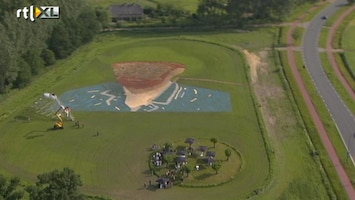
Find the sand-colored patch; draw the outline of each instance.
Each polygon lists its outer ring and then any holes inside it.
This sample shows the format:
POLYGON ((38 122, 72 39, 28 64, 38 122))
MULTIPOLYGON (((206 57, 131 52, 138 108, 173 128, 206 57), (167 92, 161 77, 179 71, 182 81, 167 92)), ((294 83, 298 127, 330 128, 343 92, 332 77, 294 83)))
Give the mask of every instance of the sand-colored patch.
POLYGON ((243 52, 246 56, 250 69, 250 72, 252 84, 255 84, 258 78, 258 70, 260 70, 259 68, 266 64, 260 60, 262 59, 257 55, 244 49, 243 52))
POLYGON ((128 88, 124 87, 124 89, 126 96, 125 104, 130 107, 132 111, 136 111, 139 110, 140 107, 144 105, 145 106, 149 105, 152 101, 161 95, 172 83, 171 81, 168 81, 160 87, 156 87, 153 89, 148 90, 144 92, 139 93, 135 93, 131 92, 128 88))
POLYGON ((253 86, 255 90, 259 102, 262 107, 264 118, 271 128, 276 125, 277 121, 279 120, 273 111, 268 104, 270 101, 274 101, 281 98, 285 98, 285 92, 283 88, 275 84, 270 81, 270 76, 278 75, 273 73, 272 68, 267 62, 269 54, 267 50, 261 51, 257 54, 243 50, 243 53, 246 55, 248 63, 250 67, 250 72, 253 86))
POLYGON ((117 81, 123 85, 126 96, 125 104, 130 107, 132 111, 138 110, 141 106, 148 105, 155 99, 158 97, 172 84, 171 79, 176 76, 184 72, 185 66, 181 64, 168 62, 125 62, 121 63, 114 63, 113 68, 117 81))

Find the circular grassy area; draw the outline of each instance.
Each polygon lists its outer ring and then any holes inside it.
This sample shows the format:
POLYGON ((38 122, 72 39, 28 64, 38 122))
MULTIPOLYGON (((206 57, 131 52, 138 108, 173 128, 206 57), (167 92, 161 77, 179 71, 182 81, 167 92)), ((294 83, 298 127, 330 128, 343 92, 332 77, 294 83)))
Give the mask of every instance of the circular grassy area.
POLYGON ((150 156, 149 168, 150 167, 158 178, 164 177, 174 182, 174 185, 178 185, 186 187, 209 187, 216 186, 232 181, 242 168, 242 158, 240 153, 233 147, 223 142, 218 142, 214 145, 209 139, 199 139, 187 138, 184 140, 179 140, 172 143, 167 142, 161 145, 152 145, 153 152, 150 156), (226 151, 230 152, 229 157, 226 156, 226 151), (219 169, 215 168, 216 165, 220 165, 219 169))

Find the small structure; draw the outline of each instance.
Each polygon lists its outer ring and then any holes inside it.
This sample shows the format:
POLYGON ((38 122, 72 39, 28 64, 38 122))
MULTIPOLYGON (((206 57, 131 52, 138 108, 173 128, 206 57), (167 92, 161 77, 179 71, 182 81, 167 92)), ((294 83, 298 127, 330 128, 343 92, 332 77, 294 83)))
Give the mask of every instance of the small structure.
POLYGON ((161 189, 163 189, 167 188, 170 182, 171 181, 167 178, 163 177, 161 178, 160 178, 155 182, 159 182, 158 183, 159 186, 157 186, 161 189))
POLYGON ((191 148, 191 146, 195 141, 195 139, 191 138, 186 138, 185 143, 188 143, 190 146, 191 148))
POLYGON ((217 154, 213 151, 208 151, 206 154, 207 157, 213 157, 213 159, 216 155, 217 154))
POLYGON ((183 164, 183 165, 187 164, 187 158, 185 157, 178 157, 177 156, 176 161, 178 164, 183 164))
POLYGON ((109 8, 111 15, 112 21, 115 22, 123 20, 126 21, 137 21, 143 18, 144 14, 142 6, 138 4, 134 3, 129 3, 131 4, 125 3, 124 4, 116 5, 111 5, 109 8))
POLYGON ((187 155, 187 151, 185 150, 178 150, 176 154, 177 155, 180 157, 185 157, 187 155))
POLYGON ((198 150, 202 152, 206 152, 208 149, 208 147, 206 146, 199 146, 198 150))
POLYGON ((206 146, 199 146, 198 151, 200 151, 200 156, 203 157, 205 153, 208 149, 208 147, 206 146))
POLYGON ((174 160, 176 161, 175 166, 175 168, 179 170, 181 167, 187 164, 187 158, 185 157, 178 157, 174 160))
POLYGON ((215 158, 213 157, 209 157, 206 159, 207 165, 212 166, 213 163, 215 163, 215 158))

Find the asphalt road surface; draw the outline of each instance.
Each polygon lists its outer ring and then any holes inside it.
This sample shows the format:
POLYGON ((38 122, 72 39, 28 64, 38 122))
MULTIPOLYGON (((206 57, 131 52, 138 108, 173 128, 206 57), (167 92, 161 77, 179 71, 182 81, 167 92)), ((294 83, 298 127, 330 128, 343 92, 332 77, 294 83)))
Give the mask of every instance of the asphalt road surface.
POLYGON ((321 30, 327 19, 324 19, 324 16, 331 17, 339 9, 343 6, 347 4, 347 0, 337 0, 329 6, 318 15, 314 19, 310 24, 305 34, 303 46, 303 54, 306 65, 318 90, 331 114, 343 138, 345 144, 348 148, 349 152, 354 159, 355 157, 355 117, 349 109, 345 104, 333 86, 330 82, 322 66, 319 54, 318 45, 319 37, 321 30))

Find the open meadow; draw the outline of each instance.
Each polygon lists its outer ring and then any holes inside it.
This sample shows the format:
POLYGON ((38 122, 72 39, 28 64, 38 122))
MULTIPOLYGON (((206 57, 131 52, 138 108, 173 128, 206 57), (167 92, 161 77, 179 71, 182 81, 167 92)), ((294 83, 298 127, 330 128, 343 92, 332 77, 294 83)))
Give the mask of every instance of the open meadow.
MULTIPOLYGON (((282 77, 277 72, 271 52, 265 53, 277 36, 277 28, 264 28, 246 32, 235 30, 226 30, 222 32, 190 32, 160 33, 148 32, 106 33, 96 38, 94 42, 80 49, 68 59, 59 62, 52 70, 40 77, 28 87, 15 93, 2 103, 0 130, 0 172, 10 175, 17 175, 27 182, 34 182, 37 174, 65 167, 70 167, 80 174, 84 184, 82 191, 89 194, 108 196, 114 199, 179 199, 183 198, 204 199, 243 199, 255 195, 262 199, 273 199, 308 198, 327 199, 332 194, 323 183, 324 179, 318 164, 311 158, 309 143, 292 99, 282 77), (112 63, 129 61, 153 61, 176 62, 186 65, 186 70, 175 79, 178 84, 210 89, 228 93, 231 98, 232 110, 227 112, 131 112, 79 111, 74 109, 73 113, 77 120, 84 124, 84 128, 75 128, 73 122, 65 121, 65 130, 47 131, 56 121, 55 117, 40 115, 36 102, 42 97, 44 92, 55 92, 59 97, 68 91, 99 84, 116 82, 112 67, 112 63), (189 188, 177 186, 164 190, 154 188, 144 189, 143 185, 151 180, 154 184, 157 177, 151 175, 149 165, 152 145, 183 140, 188 137, 197 138, 206 141, 213 137, 217 137, 219 142, 224 142, 236 149, 240 154, 241 169, 223 169, 223 162, 218 176, 211 171, 201 176, 195 171, 186 179, 186 183, 199 183, 193 177, 214 177, 206 181, 209 185, 214 178, 220 184, 220 178, 227 172, 233 174, 233 180, 220 186, 204 188, 189 188), (260 68, 261 72, 269 71, 259 75, 261 84, 267 92, 263 95, 256 92, 260 103, 254 102, 256 98, 250 83, 249 72, 251 65, 240 50, 247 49, 266 69, 260 68), (269 158, 267 152, 274 152, 273 156, 269 158), (261 116, 259 107, 264 108, 261 116), (263 51, 267 57, 260 56, 263 51), (265 119, 258 119, 258 115, 265 119), (267 124, 265 129, 263 121, 267 124)), ((212 149, 213 143, 203 142, 212 149)), ((225 159, 225 155, 220 155, 219 159, 225 159)))
MULTIPOLYGON (((84 183, 83 191, 90 194, 106 195, 119 199, 153 199, 166 197, 179 199, 194 196, 197 192, 201 198, 217 198, 222 195, 229 199, 249 195, 257 188, 263 185, 269 172, 269 164, 252 99, 246 72, 244 57, 237 51, 215 44, 184 39, 178 36, 152 36, 143 34, 131 35, 108 34, 100 37, 94 42, 82 49, 67 61, 62 62, 58 68, 73 68, 64 75, 55 74, 53 78, 57 79, 51 87, 41 87, 41 83, 34 83, 32 87, 38 95, 34 98, 22 99, 23 103, 30 105, 1 124, 0 144, 1 170, 7 174, 15 174, 27 181, 34 181, 37 174, 54 169, 70 167, 80 174, 84 183), (38 108, 32 108, 44 92, 54 92, 59 96, 69 90, 107 82, 116 82, 111 64, 125 61, 165 61, 182 63, 187 67, 186 71, 178 77, 177 83, 222 91, 230 94, 232 107, 231 112, 196 112, 192 113, 170 112, 114 112, 72 111, 77 120, 84 124, 84 128, 75 128, 73 122, 65 121, 65 130, 49 131, 56 119, 39 114, 38 108), (217 137, 220 142, 227 142, 239 151, 243 159, 243 166, 232 182, 222 186, 205 189, 187 189, 176 187, 170 190, 160 191, 142 190, 143 184, 150 180, 155 182, 156 177, 151 176, 148 166, 151 145, 175 141, 186 137, 205 138, 217 137), (199 79, 204 79, 231 82, 236 84, 229 84, 203 81, 199 79), (75 60, 76 66, 67 66, 75 60), (237 189, 238 193, 230 192, 237 189)), ((223 175, 223 165, 219 173, 223 175)))
POLYGON ((353 38, 355 31, 355 15, 350 15, 352 18, 348 25, 345 29, 343 33, 342 39, 341 43, 346 52, 344 53, 348 62, 350 66, 351 73, 353 78, 355 77, 355 42, 353 38))

